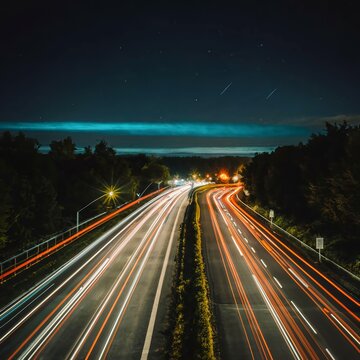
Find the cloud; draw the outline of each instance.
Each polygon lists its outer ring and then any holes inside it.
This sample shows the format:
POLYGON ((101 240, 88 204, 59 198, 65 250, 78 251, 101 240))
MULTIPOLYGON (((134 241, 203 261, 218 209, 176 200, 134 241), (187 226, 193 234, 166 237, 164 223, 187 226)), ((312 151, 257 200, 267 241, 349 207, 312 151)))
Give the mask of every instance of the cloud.
POLYGON ((188 123, 190 122, 176 123, 124 122, 22 122, 5 122, 0 125, 0 129, 14 131, 60 132, 102 133, 109 134, 140 136, 183 136, 206 137, 275 137, 304 136, 308 134, 308 130, 300 126, 274 124, 276 125, 266 124, 262 125, 258 124, 212 123, 188 123))

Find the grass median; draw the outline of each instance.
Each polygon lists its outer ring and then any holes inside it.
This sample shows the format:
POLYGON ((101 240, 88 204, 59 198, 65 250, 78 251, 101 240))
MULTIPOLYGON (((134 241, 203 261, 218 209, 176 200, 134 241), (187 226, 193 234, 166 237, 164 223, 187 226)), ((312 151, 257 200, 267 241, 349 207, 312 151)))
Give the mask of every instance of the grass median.
POLYGON ((198 204, 197 193, 196 190, 191 198, 185 216, 184 221, 181 229, 177 252, 176 261, 175 275, 173 287, 173 301, 171 309, 171 333, 168 358, 173 359, 217 359, 215 345, 216 341, 212 308, 209 296, 209 291, 204 262, 202 254, 202 241, 200 223, 200 208, 198 204))

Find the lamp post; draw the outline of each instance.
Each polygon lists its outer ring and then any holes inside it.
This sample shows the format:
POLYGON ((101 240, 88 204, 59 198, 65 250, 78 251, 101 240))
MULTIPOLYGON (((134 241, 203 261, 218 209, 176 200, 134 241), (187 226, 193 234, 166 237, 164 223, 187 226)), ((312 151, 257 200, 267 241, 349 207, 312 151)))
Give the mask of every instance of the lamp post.
POLYGON ((142 196, 145 192, 153 183, 152 181, 151 183, 146 186, 146 188, 141 192, 143 193, 139 193, 135 194, 139 197, 138 198, 142 197, 142 196))
POLYGON ((100 196, 79 210, 77 211, 76 222, 77 226, 76 224, 77 233, 79 230, 79 218, 80 212, 89 206, 93 204, 93 203, 106 196, 109 196, 111 198, 116 194, 112 190, 100 196))

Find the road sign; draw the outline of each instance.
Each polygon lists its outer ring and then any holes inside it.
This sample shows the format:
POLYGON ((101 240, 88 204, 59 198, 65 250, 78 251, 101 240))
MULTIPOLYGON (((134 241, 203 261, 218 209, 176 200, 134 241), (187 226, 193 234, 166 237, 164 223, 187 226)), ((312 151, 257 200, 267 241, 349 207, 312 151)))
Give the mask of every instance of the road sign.
POLYGON ((272 227, 274 216, 274 210, 270 209, 269 214, 270 222, 272 227))
POLYGON ((321 249, 325 248, 324 247, 324 239, 325 238, 320 237, 316 238, 316 249, 318 249, 319 253, 319 262, 321 262, 321 249))
POLYGON ((324 248, 324 238, 320 237, 316 238, 316 249, 320 249, 319 250, 324 248))

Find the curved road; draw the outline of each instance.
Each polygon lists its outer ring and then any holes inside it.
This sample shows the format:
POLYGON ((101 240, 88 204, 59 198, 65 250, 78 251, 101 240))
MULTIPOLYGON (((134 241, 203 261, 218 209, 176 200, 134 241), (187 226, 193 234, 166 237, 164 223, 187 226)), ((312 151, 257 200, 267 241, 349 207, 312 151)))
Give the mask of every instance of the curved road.
POLYGON ((126 218, 59 269, 45 279, 32 289, 0 311, 0 359, 143 359, 164 357, 163 348, 166 340, 163 335, 166 312, 170 294, 173 263, 179 228, 187 202, 189 187, 182 187, 167 191, 144 205, 126 218))
POLYGON ((215 308, 215 313, 220 342, 220 351, 223 359, 360 359, 359 302, 348 294, 340 287, 318 271, 315 266, 309 263, 250 215, 237 204, 236 195, 239 189, 227 189, 223 188, 210 190, 200 195, 202 237, 211 293, 215 308))

